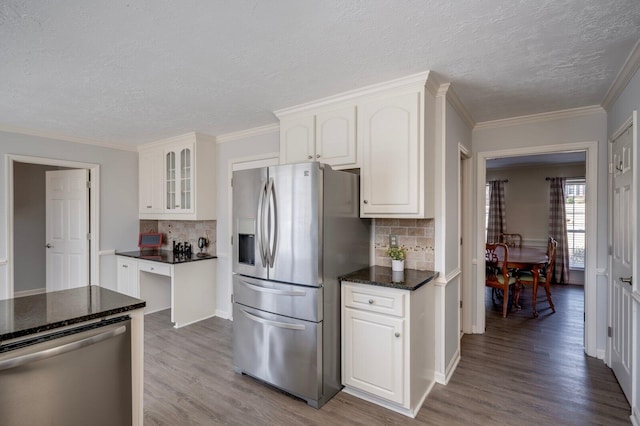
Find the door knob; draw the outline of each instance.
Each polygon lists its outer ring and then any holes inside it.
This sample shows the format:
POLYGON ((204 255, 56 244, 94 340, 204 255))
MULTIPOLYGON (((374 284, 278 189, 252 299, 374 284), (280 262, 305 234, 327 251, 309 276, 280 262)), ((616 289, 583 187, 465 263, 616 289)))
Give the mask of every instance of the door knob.
POLYGON ((627 278, 620 277, 619 279, 621 282, 626 283, 632 285, 632 276, 631 276, 627 278))
POLYGON ((395 335, 395 337, 398 337, 396 338, 400 337, 400 333, 398 332, 396 332, 395 335))
POLYGON ((310 155, 309 154, 307 158, 309 159, 311 159, 314 158, 310 155))
POLYGON ((51 248, 54 246, 52 244, 48 243, 46 244, 46 248, 51 248))

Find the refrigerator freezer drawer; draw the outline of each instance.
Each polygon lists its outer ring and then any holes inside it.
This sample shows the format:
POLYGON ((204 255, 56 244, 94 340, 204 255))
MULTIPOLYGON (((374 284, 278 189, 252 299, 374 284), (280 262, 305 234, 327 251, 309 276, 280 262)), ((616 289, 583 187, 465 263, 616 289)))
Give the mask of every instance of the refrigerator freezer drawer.
POLYGON ((322 323, 309 322, 267 313, 234 303, 233 312, 234 323, 233 332, 233 360, 235 370, 262 380, 303 399, 317 401, 322 395, 322 354, 321 350, 322 334, 322 323))
POLYGON ((233 289, 234 301, 243 305, 253 307, 260 310, 295 318, 316 322, 323 320, 323 289, 318 287, 310 287, 286 284, 252 278, 240 275, 233 275, 233 289))

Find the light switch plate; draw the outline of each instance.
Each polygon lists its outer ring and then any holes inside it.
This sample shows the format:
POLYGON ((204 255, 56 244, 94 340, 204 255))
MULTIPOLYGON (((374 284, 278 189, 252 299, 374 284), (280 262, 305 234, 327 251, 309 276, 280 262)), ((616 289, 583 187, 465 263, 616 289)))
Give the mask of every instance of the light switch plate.
POLYGON ((392 247, 397 247, 398 245, 397 240, 397 236, 395 235, 389 235, 389 246, 392 247))

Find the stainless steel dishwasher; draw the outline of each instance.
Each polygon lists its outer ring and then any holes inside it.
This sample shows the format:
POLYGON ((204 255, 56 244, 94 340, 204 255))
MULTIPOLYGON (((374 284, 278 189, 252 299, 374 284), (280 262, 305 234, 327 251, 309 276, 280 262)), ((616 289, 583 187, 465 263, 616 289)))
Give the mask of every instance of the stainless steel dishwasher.
POLYGON ((44 335, 11 342, 0 346, 0 425, 6 426, 23 425, 130 425, 132 421, 131 349, 130 317, 123 316, 44 335))

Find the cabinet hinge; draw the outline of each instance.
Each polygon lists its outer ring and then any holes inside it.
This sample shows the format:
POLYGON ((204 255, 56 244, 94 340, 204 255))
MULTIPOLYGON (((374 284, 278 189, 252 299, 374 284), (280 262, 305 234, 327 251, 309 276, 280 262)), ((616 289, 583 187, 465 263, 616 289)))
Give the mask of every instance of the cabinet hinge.
POLYGON ((609 338, 612 337, 612 327, 610 326, 608 326, 607 331, 607 335, 609 338))

